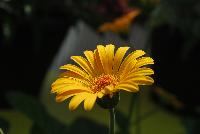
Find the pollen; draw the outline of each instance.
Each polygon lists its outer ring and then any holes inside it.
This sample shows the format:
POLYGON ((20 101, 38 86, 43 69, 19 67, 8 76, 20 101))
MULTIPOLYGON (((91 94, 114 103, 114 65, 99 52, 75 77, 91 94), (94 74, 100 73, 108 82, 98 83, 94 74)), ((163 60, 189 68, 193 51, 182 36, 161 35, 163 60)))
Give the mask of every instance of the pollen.
POLYGON ((107 75, 103 74, 104 75, 100 75, 99 77, 94 78, 93 82, 92 91, 95 92, 95 93, 100 91, 106 87, 106 86, 111 85, 115 86, 118 82, 118 81, 117 77, 112 75, 108 74, 107 75))

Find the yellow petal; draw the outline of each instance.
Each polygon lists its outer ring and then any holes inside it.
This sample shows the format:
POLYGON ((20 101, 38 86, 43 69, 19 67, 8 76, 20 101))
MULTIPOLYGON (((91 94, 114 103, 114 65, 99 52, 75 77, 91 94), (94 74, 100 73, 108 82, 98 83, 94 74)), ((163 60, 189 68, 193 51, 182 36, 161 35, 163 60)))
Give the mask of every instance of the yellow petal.
POLYGON ((143 57, 137 60, 139 61, 136 63, 136 67, 139 67, 150 64, 154 64, 154 60, 152 58, 148 57, 143 57))
POLYGON ((97 48, 101 62, 104 70, 104 73, 107 74, 109 73, 109 70, 108 67, 109 69, 108 65, 109 67, 108 63, 108 59, 106 53, 105 47, 101 45, 98 45, 97 48))
POLYGON ((98 92, 97 94, 98 98, 102 98, 104 95, 102 92, 98 92))
POLYGON ((72 56, 71 59, 73 60, 83 68, 83 70, 85 70, 89 75, 94 76, 94 71, 89 62, 84 58, 80 56, 72 56))
POLYGON ((130 82, 126 82, 122 83, 117 86, 116 85, 116 89, 124 90, 130 92, 138 92, 139 91, 139 87, 137 85, 130 82))
POLYGON ((139 77, 135 77, 131 79, 128 79, 134 83, 141 85, 150 85, 154 83, 154 81, 151 77, 147 76, 137 76, 139 77))
POLYGON ((63 88, 69 85, 76 85, 83 86, 87 87, 91 85, 91 83, 89 83, 89 82, 82 79, 80 79, 71 77, 69 78, 60 78, 53 83, 51 87, 52 87, 52 90, 57 90, 58 88, 62 88, 63 86, 63 88))
POLYGON ((57 102, 61 102, 75 95, 86 91, 80 90, 71 90, 66 92, 65 92, 61 94, 59 94, 56 96, 56 100, 57 102))
POLYGON ((113 71, 115 74, 118 70, 122 61, 124 56, 129 48, 130 47, 121 47, 119 48, 118 48, 116 52, 114 58, 113 71))
POLYGON ((113 45, 106 45, 106 47, 105 48, 107 57, 106 57, 108 60, 108 71, 110 75, 112 72, 113 62, 114 54, 114 50, 115 46, 113 45))
POLYGON ((91 85, 90 81, 89 81, 79 78, 70 77, 69 79, 71 79, 71 80, 76 82, 76 84, 80 84, 81 82, 82 85, 89 86, 91 85))
POLYGON ((104 90, 108 92, 113 92, 114 90, 114 86, 113 85, 109 85, 105 87, 104 90))
POLYGON ((122 72, 119 72, 120 78, 120 79, 124 79, 124 77, 127 77, 131 72, 135 66, 137 62, 137 60, 133 59, 132 61, 127 64, 124 68, 125 69, 120 71, 122 72))
POLYGON ((106 86, 105 88, 100 91, 103 93, 103 96, 109 94, 110 94, 113 89, 111 89, 111 88, 106 86))
POLYGON ((62 93, 67 92, 65 91, 76 90, 82 90, 86 92, 91 92, 91 90, 87 87, 81 85, 77 85, 69 84, 71 85, 67 85, 63 87, 59 87, 55 86, 56 87, 52 88, 51 92, 54 93, 60 93, 58 94, 62 93))
POLYGON ((71 94, 66 96, 56 96, 56 102, 62 102, 67 99, 71 97, 76 95, 77 94, 79 93, 73 93, 75 94, 71 94))
POLYGON ((100 74, 104 73, 104 70, 100 59, 99 54, 97 50, 94 50, 95 66, 95 69, 96 73, 100 75, 100 74))
POLYGON ((87 89, 87 86, 83 85, 82 83, 78 84, 74 83, 63 83, 65 84, 60 84, 52 86, 52 92, 61 92, 68 88, 70 90, 74 88, 70 88, 70 86, 75 85, 74 87, 77 89, 77 87, 79 87, 78 90, 79 88, 86 89, 87 89))
MULTIPOLYGON (((85 79, 81 76, 73 72, 69 71, 68 71, 61 74, 62 75, 64 76, 60 76, 60 78, 58 80, 62 78, 62 79, 66 79, 66 78, 71 80, 75 80, 74 81, 82 83, 86 85, 90 85, 92 83, 86 79, 85 79)), ((60 84, 55 82, 51 85, 58 84, 60 84)), ((65 83, 64 81, 63 83, 65 83)), ((60 83, 61 85, 61 82, 60 83)))
POLYGON ((77 95, 72 98, 69 104, 69 109, 71 110, 75 110, 81 102, 85 100, 89 95, 88 93, 81 93, 77 95))
POLYGON ((145 53, 145 52, 141 50, 137 50, 133 52, 126 57, 122 63, 119 70, 119 73, 123 72, 123 71, 127 64, 133 60, 137 59, 139 57, 144 55, 145 53))
MULTIPOLYGON (((76 85, 84 85, 83 82, 84 84, 84 80, 76 78, 68 77, 70 78, 60 78, 55 81, 52 85, 52 87, 58 86, 61 85, 75 84, 76 85)), ((89 85, 88 81, 87 84, 85 81, 85 84, 89 85)))
POLYGON ((83 78, 83 77, 76 73, 71 71, 64 71, 66 72, 62 72, 59 76, 61 78, 75 77, 76 78, 83 78))
POLYGON ((130 73, 123 77, 120 77, 120 80, 123 81, 129 80, 134 78, 137 77, 143 77, 147 75, 151 75, 155 73, 154 72, 153 70, 149 68, 143 68, 145 67, 141 68, 137 68, 134 70, 130 72, 130 73))
POLYGON ((61 90, 67 86, 67 84, 58 84, 60 85, 56 85, 52 86, 51 92, 54 93, 58 91, 59 90, 61 90))
POLYGON ((95 94, 92 94, 88 95, 89 96, 85 99, 84 104, 84 108, 86 111, 90 111, 94 105, 96 101, 97 95, 95 94))
POLYGON ((150 68, 142 67, 144 68, 139 68, 133 71, 132 74, 139 75, 137 74, 142 75, 150 75, 154 74, 154 71, 150 68))
POLYGON ((62 84, 66 82, 66 78, 60 78, 58 79, 54 82, 53 82, 52 86, 59 84, 62 84))
POLYGON ((85 51, 84 53, 86 57, 93 69, 95 69, 95 64, 94 57, 94 53, 91 51, 85 51))
POLYGON ((78 74, 84 78, 88 79, 89 81, 90 79, 90 78, 88 74, 84 71, 78 67, 74 65, 68 64, 67 65, 61 66, 60 69, 65 69, 73 72, 78 74))

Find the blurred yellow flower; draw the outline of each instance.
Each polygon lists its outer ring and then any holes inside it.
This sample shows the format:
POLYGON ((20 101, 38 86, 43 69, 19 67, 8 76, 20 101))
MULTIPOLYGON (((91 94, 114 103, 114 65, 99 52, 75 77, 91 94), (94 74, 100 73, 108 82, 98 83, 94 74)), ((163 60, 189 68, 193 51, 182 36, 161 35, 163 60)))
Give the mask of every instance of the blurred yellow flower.
POLYGON ((130 26, 131 23, 134 18, 138 16, 141 12, 141 10, 139 9, 135 9, 126 14, 116 19, 112 22, 107 22, 101 25, 98 29, 99 32, 107 32, 109 31, 117 33, 127 31, 130 26))
POLYGON ((115 46, 111 44, 106 46, 100 45, 96 46, 98 48, 93 51, 88 50, 84 52, 85 58, 81 56, 71 56, 71 59, 76 62, 79 66, 68 64, 61 66, 60 69, 67 70, 62 73, 58 79, 52 84, 51 92, 57 94, 56 99, 57 102, 61 102, 73 96, 69 104, 69 109, 72 110, 76 109, 80 103, 84 101, 84 110, 91 110, 95 103, 97 98, 101 98, 104 96, 108 96, 112 99, 113 94, 120 91, 120 90, 124 90, 130 92, 135 92, 139 91, 138 85, 150 85, 155 81, 148 75, 152 75, 154 72, 153 70, 144 66, 144 65, 153 64, 154 62, 152 58, 148 57, 140 57, 146 54, 141 50, 137 50, 131 53, 123 60, 123 56, 124 57, 129 47, 119 47, 114 53, 115 46))

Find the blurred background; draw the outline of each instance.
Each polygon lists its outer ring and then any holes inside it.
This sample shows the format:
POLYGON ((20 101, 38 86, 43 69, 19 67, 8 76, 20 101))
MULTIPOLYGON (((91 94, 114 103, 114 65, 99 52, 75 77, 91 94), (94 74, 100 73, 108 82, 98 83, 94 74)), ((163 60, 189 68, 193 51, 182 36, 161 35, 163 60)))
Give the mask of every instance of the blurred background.
POLYGON ((81 55, 83 50, 96 48, 96 44, 108 44, 112 43, 118 46, 131 46, 132 51, 136 49, 143 49, 156 61, 153 67, 155 71, 155 84, 150 87, 141 87, 141 92, 134 94, 123 92, 121 94, 121 99, 116 111, 116 134, 200 134, 200 97, 198 84, 200 75, 198 59, 200 56, 200 0, 0 0, 0 73, 1 77, 0 82, 0 128, 6 134, 77 134, 81 133, 88 134, 103 134, 108 133, 108 111, 103 110, 97 105, 89 112, 85 112, 81 106, 75 111, 71 113, 68 109, 68 101, 61 103, 55 103, 55 95, 50 93, 51 83, 56 79, 59 74, 59 66, 70 62, 70 55, 81 55))

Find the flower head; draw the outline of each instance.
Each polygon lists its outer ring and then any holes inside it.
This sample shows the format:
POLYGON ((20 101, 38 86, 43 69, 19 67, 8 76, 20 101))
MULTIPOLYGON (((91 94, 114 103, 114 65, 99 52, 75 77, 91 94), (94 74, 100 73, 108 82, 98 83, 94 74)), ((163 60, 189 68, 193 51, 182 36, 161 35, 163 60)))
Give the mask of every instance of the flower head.
POLYGON ((72 56, 71 59, 78 64, 78 66, 70 64, 65 65, 60 67, 60 69, 65 70, 56 81, 52 84, 52 88, 51 92, 57 94, 56 99, 59 103, 73 96, 69 104, 69 109, 72 110, 76 109, 80 103, 84 101, 84 110, 91 110, 95 103, 97 98, 101 98, 105 96, 110 96, 112 99, 113 94, 119 92, 120 90, 124 90, 130 92, 138 92, 139 90, 138 85, 150 85, 155 81, 148 75, 152 75, 154 73, 152 69, 143 66, 154 63, 152 58, 148 57, 142 57, 146 53, 141 50, 137 50, 131 53, 127 57, 123 58, 130 47, 119 47, 114 53, 115 46, 110 44, 105 46, 101 45, 98 45, 97 48, 93 51, 88 50, 84 52, 85 58, 81 56, 72 56))
POLYGON ((112 22, 107 22, 101 25, 98 29, 99 32, 105 32, 109 31, 117 33, 125 31, 127 31, 133 19, 139 15, 141 11, 140 9, 135 9, 126 14, 116 19, 112 22))

